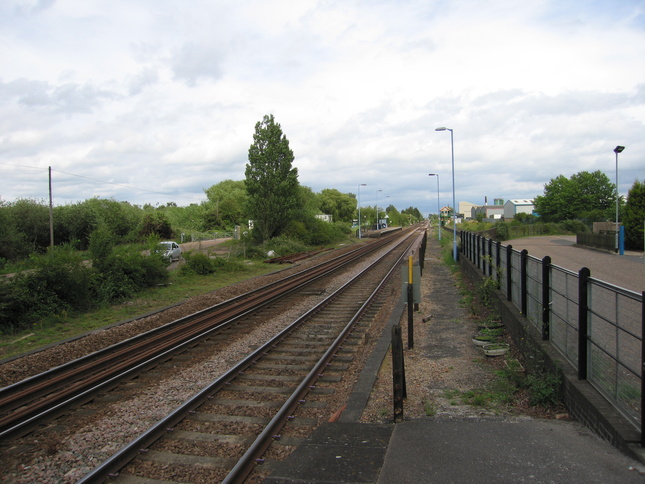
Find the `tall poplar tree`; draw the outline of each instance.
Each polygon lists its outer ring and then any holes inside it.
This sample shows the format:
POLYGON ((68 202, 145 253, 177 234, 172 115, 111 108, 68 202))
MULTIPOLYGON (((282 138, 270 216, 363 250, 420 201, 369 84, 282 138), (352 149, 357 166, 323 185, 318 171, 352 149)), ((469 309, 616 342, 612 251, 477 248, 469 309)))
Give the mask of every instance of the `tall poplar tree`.
POLYGON ((644 241, 645 207, 645 181, 636 180, 628 193, 627 202, 624 208, 621 218, 625 227, 625 234, 626 244, 628 248, 636 250, 643 250, 644 241))
POLYGON ((292 166, 294 158, 293 152, 289 147, 289 142, 273 115, 265 115, 261 122, 256 123, 254 137, 248 153, 248 162, 245 172, 248 197, 248 211, 254 223, 254 229, 263 241, 279 234, 292 218, 297 205, 298 181, 298 170, 292 166))

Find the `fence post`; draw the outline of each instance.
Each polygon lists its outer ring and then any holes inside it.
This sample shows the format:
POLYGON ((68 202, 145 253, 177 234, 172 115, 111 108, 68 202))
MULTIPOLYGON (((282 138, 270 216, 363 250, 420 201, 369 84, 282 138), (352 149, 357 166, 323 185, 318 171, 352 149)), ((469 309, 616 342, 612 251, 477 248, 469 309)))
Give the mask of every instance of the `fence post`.
POLYGON ((520 288, 521 312, 523 316, 527 316, 527 269, 528 251, 525 249, 523 249, 520 254, 521 259, 520 266, 520 288))
POLYGON ((392 358, 393 392, 393 418, 394 422, 400 422, 403 418, 403 400, 406 396, 403 350, 402 333, 401 326, 397 324, 392 326, 392 358))
POLYGON ((487 239, 488 243, 488 254, 489 258, 488 269, 488 277, 492 276, 493 257, 492 256, 492 240, 493 239, 489 238, 487 239))
MULTIPOLYGON (((501 268, 501 242, 497 240, 496 245, 496 263, 498 268, 501 268)), ((495 271, 497 272, 496 279, 497 279, 498 287, 501 287, 501 271, 495 271)))
POLYGON ((411 349, 414 347, 414 328, 413 321, 414 323, 413 310, 414 299, 413 292, 413 285, 411 281, 407 287, 407 304, 408 308, 407 312, 408 318, 408 348, 411 349))
POLYGON ((542 260, 542 340, 548 340, 550 336, 550 312, 551 306, 550 295, 551 277, 550 279, 551 267, 551 260, 550 256, 545 256, 542 260))
POLYGON ((469 237, 469 232, 464 232, 462 238, 462 250, 463 250, 466 257, 468 257, 469 237))
POLYGON ((480 269, 480 259, 479 255, 480 251, 479 245, 480 241, 480 235, 476 234, 478 235, 475 235, 475 248, 474 246, 475 252, 475 260, 474 260, 476 268, 480 269))
POLYGON ((487 238, 482 235, 479 239, 479 243, 480 247, 479 252, 479 258, 481 261, 481 265, 482 274, 486 275, 486 239, 487 238))
POLYGON ((587 380, 588 352, 588 279, 590 276, 590 270, 586 267, 579 269, 578 306, 578 380, 587 380))
POLYGON ((507 301, 512 301, 512 245, 507 245, 506 258, 507 280, 507 301))

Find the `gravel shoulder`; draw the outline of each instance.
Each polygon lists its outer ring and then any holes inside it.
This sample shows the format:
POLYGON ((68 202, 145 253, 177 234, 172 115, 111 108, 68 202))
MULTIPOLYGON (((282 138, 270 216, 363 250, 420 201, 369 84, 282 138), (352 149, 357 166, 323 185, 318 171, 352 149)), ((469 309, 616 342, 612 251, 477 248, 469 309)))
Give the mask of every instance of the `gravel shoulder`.
MULTIPOLYGON (((513 360, 521 361, 522 357, 513 346, 510 336, 503 337, 512 347, 507 355, 498 357, 486 357, 480 348, 473 344, 472 337, 477 331, 477 323, 490 316, 482 306, 477 306, 476 296, 472 303, 469 297, 477 295, 477 287, 454 272, 440 260, 441 255, 437 241, 430 234, 424 269, 421 279, 421 302, 418 310, 414 314, 414 349, 407 349, 407 311, 400 320, 404 340, 407 398, 404 403, 404 420, 430 416, 471 418, 497 416, 570 419, 564 406, 546 407, 529 405, 529 391, 519 390, 513 395, 512 401, 498 401, 493 398, 485 398, 495 392, 495 386, 499 379, 496 372, 506 368, 506 361, 513 360), (471 395, 482 395, 478 405, 467 403, 471 395), (471 306, 476 306, 479 311, 478 317, 472 314, 471 306)), ((367 405, 361 419, 362 422, 391 422, 393 418, 391 356, 389 351, 384 359, 367 405)))

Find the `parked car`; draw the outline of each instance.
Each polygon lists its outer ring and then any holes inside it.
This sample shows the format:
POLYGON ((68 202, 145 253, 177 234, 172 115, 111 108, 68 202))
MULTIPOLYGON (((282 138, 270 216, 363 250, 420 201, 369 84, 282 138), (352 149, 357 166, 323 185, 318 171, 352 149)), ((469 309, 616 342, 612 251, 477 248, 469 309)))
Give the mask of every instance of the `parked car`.
POLYGON ((177 243, 173 241, 165 241, 159 243, 156 250, 157 253, 161 253, 162 257, 166 258, 171 262, 181 259, 181 249, 177 243))

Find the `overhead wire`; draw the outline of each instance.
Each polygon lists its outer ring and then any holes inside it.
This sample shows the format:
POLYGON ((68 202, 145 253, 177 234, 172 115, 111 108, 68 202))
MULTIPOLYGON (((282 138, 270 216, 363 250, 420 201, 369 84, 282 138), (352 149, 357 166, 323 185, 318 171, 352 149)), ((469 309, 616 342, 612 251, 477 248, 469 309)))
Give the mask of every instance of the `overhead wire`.
MULTIPOLYGON (((191 199, 166 193, 154 191, 122 184, 93 178, 64 171, 51 168, 51 171, 85 179, 96 182, 101 183, 117 186, 128 189, 160 195, 187 200, 195 201, 195 199, 191 199)), ((21 165, 5 163, 0 162, 0 165, 11 166, 22 168, 29 168, 31 169, 47 171, 49 168, 36 167, 25 165, 21 165)))

